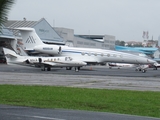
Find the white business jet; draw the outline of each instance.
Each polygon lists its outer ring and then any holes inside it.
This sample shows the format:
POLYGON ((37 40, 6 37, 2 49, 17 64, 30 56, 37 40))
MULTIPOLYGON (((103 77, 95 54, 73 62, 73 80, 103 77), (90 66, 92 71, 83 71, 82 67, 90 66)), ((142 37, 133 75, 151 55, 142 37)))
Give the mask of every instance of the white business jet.
MULTIPOLYGON (((150 59, 135 55, 127 53, 117 51, 100 49, 86 48, 80 48, 64 46, 56 45, 44 44, 37 34, 36 33, 34 28, 30 28, 24 27, 22 28, 16 28, 16 30, 19 30, 21 34, 23 43, 23 49, 25 50, 29 50, 33 51, 33 50, 37 52, 44 53, 56 56, 67 56, 72 57, 75 61, 80 60, 78 61, 82 61, 88 64, 89 63, 98 63, 111 62, 122 63, 141 64, 152 64, 156 62, 156 61, 150 59)), ((144 69, 141 66, 142 72, 146 72, 146 69, 144 69)))
POLYGON ((23 65, 32 66, 32 65, 36 66, 40 66, 42 71, 46 71, 45 70, 46 67, 48 72, 49 71, 51 70, 51 67, 75 67, 75 71, 77 71, 80 69, 78 68, 86 65, 86 63, 82 61, 75 61, 70 57, 42 57, 26 56, 21 56, 17 54, 13 51, 9 49, 5 48, 3 48, 3 51, 7 61, 7 64, 14 64, 23 65))

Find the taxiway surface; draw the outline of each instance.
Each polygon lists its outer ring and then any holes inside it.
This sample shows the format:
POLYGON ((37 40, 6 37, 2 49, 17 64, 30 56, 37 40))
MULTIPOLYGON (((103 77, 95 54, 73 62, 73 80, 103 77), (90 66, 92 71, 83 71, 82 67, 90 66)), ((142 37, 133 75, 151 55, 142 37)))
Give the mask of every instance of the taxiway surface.
MULTIPOLYGON (((65 68, 55 68, 50 71, 41 71, 40 68, 35 68, 19 66, 10 66, 3 64, 0 67, 0 84, 10 84, 33 85, 46 85, 59 86, 82 87, 88 88, 107 89, 120 89, 148 91, 160 91, 160 70, 156 70, 150 69, 145 73, 135 71, 134 68, 129 68, 115 69, 117 68, 110 69, 106 66, 87 66, 82 68, 78 73, 73 70, 65 70, 65 68)), ((5 105, 0 105, 0 120, 15 120, 19 119, 26 120, 40 120, 38 119, 47 120, 98 120, 106 120, 104 119, 111 120, 159 120, 159 118, 144 117, 136 116, 125 115, 109 113, 99 112, 92 112, 72 110, 54 109, 42 109, 26 107, 11 106, 5 105)))
POLYGON ((38 85, 47 85, 60 86, 81 87, 89 88, 108 89, 117 89, 138 90, 159 91, 160 91, 160 70, 154 70, 151 68, 145 73, 143 73, 139 71, 135 71, 134 68, 124 68, 118 69, 114 68, 112 69, 108 69, 107 66, 87 66, 82 68, 79 72, 75 72, 74 70, 65 70, 65 68, 55 68, 51 70, 53 71, 41 71, 40 68, 35 68, 19 66, 15 66, 1 65, 0 74, 0 84, 17 84, 38 85))

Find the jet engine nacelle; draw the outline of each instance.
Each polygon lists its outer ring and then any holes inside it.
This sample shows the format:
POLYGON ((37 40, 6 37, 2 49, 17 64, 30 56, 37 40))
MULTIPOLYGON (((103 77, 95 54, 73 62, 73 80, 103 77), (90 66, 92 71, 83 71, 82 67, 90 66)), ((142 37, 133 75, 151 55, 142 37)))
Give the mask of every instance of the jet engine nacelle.
POLYGON ((52 55, 56 55, 61 54, 62 50, 61 46, 55 45, 45 45, 47 46, 41 45, 37 45, 39 46, 35 46, 34 49, 34 50, 38 52, 52 55))

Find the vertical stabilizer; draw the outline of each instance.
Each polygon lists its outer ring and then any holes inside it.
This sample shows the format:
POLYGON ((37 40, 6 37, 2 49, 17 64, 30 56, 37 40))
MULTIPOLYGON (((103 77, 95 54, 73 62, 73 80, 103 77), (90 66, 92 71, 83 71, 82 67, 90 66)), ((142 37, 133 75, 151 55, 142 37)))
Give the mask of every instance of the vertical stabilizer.
POLYGON ((35 31, 35 29, 33 28, 29 28, 26 27, 22 28, 16 28, 16 30, 19 30, 21 34, 22 37, 23 47, 24 50, 34 50, 34 48, 35 46, 44 44, 35 31))
POLYGON ((19 57, 21 57, 13 51, 7 48, 3 48, 3 50, 7 63, 8 64, 12 62, 13 61, 14 61, 19 57))

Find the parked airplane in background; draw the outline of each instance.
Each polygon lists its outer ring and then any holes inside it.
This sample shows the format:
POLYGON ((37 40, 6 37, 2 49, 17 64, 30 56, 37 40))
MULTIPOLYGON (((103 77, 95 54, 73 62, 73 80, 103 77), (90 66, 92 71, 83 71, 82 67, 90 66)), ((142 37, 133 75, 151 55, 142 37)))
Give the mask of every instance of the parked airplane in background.
MULTIPOLYGON (((26 50, 36 51, 37 52, 44 53, 56 56, 67 56, 71 57, 76 61, 82 61, 86 63, 96 63, 113 62, 122 63, 141 64, 152 64, 156 62, 156 61, 150 59, 135 55, 127 53, 110 50, 99 49, 87 48, 82 48, 70 47, 66 46, 54 45, 44 44, 40 38, 38 36, 33 28, 27 28, 23 27, 25 28, 16 28, 16 30, 19 30, 21 34, 23 43, 23 49, 26 50)), ((146 72, 146 68, 141 71, 146 72)))
POLYGON ((137 66, 136 64, 132 64, 122 63, 110 63, 112 62, 108 63, 110 69, 114 67, 115 67, 119 69, 123 67, 124 68, 130 68, 128 67, 132 68, 130 67, 135 68, 137 68, 134 70, 139 71, 145 72, 149 67, 150 66, 146 64, 140 65, 137 66))
POLYGON ((160 68, 160 65, 157 61, 156 64, 155 62, 153 66, 155 71, 156 70, 159 68, 160 68))
POLYGON ((110 69, 114 67, 118 68, 119 69, 122 67, 135 67, 135 64, 131 64, 123 63, 115 63, 109 62, 108 65, 110 69))
POLYGON ((44 72, 46 67, 48 72, 49 71, 51 70, 51 67, 66 67, 68 69, 71 67, 75 67, 75 71, 78 71, 80 68, 81 67, 86 65, 86 63, 82 61, 75 61, 70 57, 42 57, 26 56, 21 56, 17 54, 13 51, 9 49, 5 48, 3 48, 4 54, 6 58, 7 62, 7 64, 14 64, 31 66, 32 65, 39 66, 41 67, 41 71, 42 69, 44 72))

